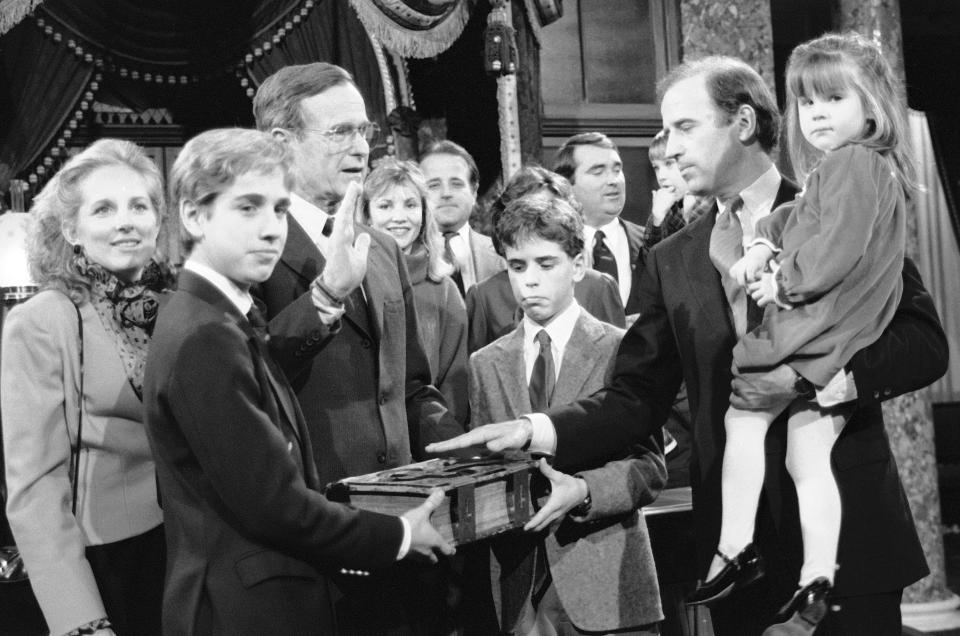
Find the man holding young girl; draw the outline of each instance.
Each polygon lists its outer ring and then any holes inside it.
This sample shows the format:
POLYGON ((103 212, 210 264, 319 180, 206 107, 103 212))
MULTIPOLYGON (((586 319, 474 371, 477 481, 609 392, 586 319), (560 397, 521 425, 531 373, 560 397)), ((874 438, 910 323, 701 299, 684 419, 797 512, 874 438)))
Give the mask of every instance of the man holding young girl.
MULTIPOLYGON (((650 252, 640 286, 641 316, 626 334, 618 352, 614 378, 604 389, 571 405, 479 428, 430 451, 485 443, 491 450, 525 447, 555 454, 554 467, 603 463, 627 445, 646 438, 663 423, 681 380, 689 389, 693 431, 691 478, 694 495, 694 526, 701 572, 705 573, 716 548, 720 524, 720 473, 724 438, 723 416, 730 402, 732 350, 737 341, 736 322, 747 322, 747 307, 728 304, 720 274, 708 256, 717 213, 707 213, 650 252)), ((841 533, 834 603, 840 607, 823 618, 817 634, 900 634, 900 597, 904 587, 928 573, 884 429, 879 401, 922 387, 943 373, 946 362, 945 335, 914 265, 907 260, 903 270, 904 292, 892 322, 876 342, 853 357, 837 384, 846 389, 816 399, 853 402, 852 415, 833 449, 833 467, 846 509, 841 533), (919 364, 902 365, 907 355, 919 364)), ((715 57, 684 64, 671 72, 661 85, 663 121, 670 134, 665 155, 675 158, 693 195, 717 197, 720 212, 738 198, 743 201, 743 235, 752 233, 754 218, 768 214, 778 202, 791 199, 797 189, 779 175, 771 157, 780 123, 773 96, 758 74, 739 60, 715 57)), ((754 541, 767 558, 766 583, 739 590, 711 608, 717 634, 759 634, 774 621, 776 611, 794 592, 802 557, 796 494, 784 467, 786 428, 782 418, 775 421, 766 439, 767 472, 754 541)), ((733 403, 761 405, 768 396, 797 396, 796 375, 779 370, 770 374, 741 377, 733 384, 733 403)))

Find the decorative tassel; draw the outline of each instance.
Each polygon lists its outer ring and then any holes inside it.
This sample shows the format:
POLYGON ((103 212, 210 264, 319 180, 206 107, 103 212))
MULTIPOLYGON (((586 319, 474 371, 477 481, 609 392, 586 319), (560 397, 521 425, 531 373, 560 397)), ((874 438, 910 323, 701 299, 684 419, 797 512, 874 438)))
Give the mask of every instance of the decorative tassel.
POLYGON ((350 0, 351 5, 366 30, 392 52, 404 57, 421 58, 436 56, 449 48, 462 32, 470 16, 470 5, 468 0, 448 0, 447 6, 438 15, 430 15, 418 12, 402 0, 350 0))

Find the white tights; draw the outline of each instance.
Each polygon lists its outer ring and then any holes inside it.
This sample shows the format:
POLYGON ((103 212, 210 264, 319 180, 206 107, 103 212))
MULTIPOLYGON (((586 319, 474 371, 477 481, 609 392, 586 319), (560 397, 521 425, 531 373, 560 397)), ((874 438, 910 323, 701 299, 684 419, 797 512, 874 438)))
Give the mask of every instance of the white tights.
MULTIPOLYGON (((788 406, 786 467, 796 486, 804 551, 804 560, 799 582, 802 587, 821 575, 833 583, 836 564, 841 518, 841 505, 839 493, 830 462, 830 453, 847 419, 837 410, 820 410, 816 405, 802 401, 795 401, 788 406)), ((765 436, 770 425, 780 412, 746 411, 730 407, 725 416, 726 444, 722 467, 722 524, 718 549, 729 557, 735 556, 753 540, 757 510, 765 472, 765 436)), ((716 557, 707 578, 712 577, 724 563, 716 557)))

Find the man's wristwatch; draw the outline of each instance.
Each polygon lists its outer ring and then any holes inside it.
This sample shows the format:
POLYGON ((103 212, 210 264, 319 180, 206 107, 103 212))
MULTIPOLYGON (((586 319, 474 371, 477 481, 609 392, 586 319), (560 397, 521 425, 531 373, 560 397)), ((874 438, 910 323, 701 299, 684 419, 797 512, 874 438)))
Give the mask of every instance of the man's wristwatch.
POLYGON ((794 371, 796 377, 794 385, 794 389, 797 394, 797 396, 805 400, 811 401, 816 398, 816 388, 809 380, 794 371))
POLYGON ((589 513, 592 503, 592 499, 589 491, 581 503, 569 510, 568 515, 575 517, 584 517, 589 513))

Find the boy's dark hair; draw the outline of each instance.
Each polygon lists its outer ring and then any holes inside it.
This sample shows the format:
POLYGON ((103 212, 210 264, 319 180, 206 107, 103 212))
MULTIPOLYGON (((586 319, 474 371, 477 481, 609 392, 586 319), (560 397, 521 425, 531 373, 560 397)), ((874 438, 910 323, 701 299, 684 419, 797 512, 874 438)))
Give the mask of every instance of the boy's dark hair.
MULTIPOLYGON (((500 217, 510 203, 522 197, 538 193, 547 196, 552 196, 564 199, 580 214, 581 207, 573 194, 572 187, 567 179, 538 165, 530 164, 525 166, 512 177, 498 197, 491 205, 489 211, 491 228, 495 228, 500 217)), ((504 252, 495 232, 491 232, 494 247, 499 255, 504 256, 504 252)))
POLYGON ((665 129, 657 133, 654 137, 649 148, 648 153, 649 160, 651 163, 655 161, 664 161, 666 157, 665 151, 669 136, 669 132, 665 129))
POLYGON ((594 146, 618 151, 616 144, 604 134, 599 132, 587 132, 574 135, 567 139, 558 149, 553 166, 553 171, 569 180, 572 185, 577 165, 574 155, 576 148, 580 146, 594 146))
POLYGON ((584 250, 583 225, 581 215, 566 200, 549 195, 535 194, 520 198, 510 203, 500 216, 494 229, 495 240, 505 256, 505 247, 516 247, 522 242, 535 238, 557 243, 569 257, 574 258, 584 250))

